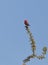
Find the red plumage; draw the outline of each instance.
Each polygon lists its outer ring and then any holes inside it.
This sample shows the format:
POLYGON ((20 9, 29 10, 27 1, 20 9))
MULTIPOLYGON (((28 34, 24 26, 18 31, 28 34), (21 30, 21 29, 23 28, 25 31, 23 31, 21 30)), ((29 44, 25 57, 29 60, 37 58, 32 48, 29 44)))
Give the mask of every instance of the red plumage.
POLYGON ((27 20, 24 20, 24 24, 27 26, 30 26, 27 20))

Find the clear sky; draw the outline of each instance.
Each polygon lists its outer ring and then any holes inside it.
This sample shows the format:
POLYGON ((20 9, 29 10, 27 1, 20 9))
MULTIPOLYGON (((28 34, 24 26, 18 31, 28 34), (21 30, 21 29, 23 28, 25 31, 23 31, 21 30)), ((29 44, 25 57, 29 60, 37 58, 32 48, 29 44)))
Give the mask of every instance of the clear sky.
MULTIPOLYGON (((29 22, 31 26, 30 27, 31 31, 33 34, 36 44, 37 48, 36 50, 36 54, 39 55, 42 53, 42 49, 45 45, 46 46, 48 47, 48 0, 0 0, 0 65, 22 65, 23 62, 22 61, 28 56, 32 54, 31 46, 29 40, 29 39, 24 26, 24 21, 26 18, 29 22)), ((38 60, 37 58, 33 59, 31 59, 31 61, 26 64, 29 65, 37 65, 35 64, 40 65, 48 65, 48 52, 46 55, 46 58, 42 60, 38 60)))

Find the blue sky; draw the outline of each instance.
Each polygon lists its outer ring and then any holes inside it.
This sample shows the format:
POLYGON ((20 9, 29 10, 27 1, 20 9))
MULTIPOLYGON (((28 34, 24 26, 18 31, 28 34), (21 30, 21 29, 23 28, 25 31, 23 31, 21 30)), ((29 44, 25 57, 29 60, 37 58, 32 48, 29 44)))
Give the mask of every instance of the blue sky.
MULTIPOLYGON (((36 43, 37 49, 36 48, 36 52, 39 56, 42 52, 42 48, 45 46, 47 46, 48 48, 48 0, 0 0, 0 65, 22 65, 23 62, 22 62, 25 58, 31 54, 32 54, 32 52, 28 36, 25 29, 24 25, 24 21, 26 18, 29 22, 31 26, 30 25, 31 32, 32 32, 36 43)), ((46 58, 42 60, 38 60, 37 58, 33 59, 31 59, 31 61, 26 64, 28 65, 34 65, 32 64, 37 65, 35 64, 42 65, 48 65, 48 52, 46 55, 46 58)))

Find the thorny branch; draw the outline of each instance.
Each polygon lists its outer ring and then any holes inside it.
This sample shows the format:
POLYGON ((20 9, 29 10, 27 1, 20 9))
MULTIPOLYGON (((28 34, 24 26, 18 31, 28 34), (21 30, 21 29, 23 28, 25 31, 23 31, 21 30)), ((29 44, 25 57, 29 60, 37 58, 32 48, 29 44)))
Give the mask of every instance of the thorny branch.
POLYGON ((26 30, 29 36, 29 38, 31 42, 31 46, 33 54, 29 56, 24 60, 23 61, 24 64, 22 65, 25 65, 26 62, 30 61, 31 58, 35 58, 35 57, 39 59, 41 59, 45 58, 45 55, 47 51, 47 48, 45 46, 43 49, 42 55, 38 56, 35 54, 36 47, 35 42, 33 38, 32 33, 30 31, 29 26, 25 25, 26 30))

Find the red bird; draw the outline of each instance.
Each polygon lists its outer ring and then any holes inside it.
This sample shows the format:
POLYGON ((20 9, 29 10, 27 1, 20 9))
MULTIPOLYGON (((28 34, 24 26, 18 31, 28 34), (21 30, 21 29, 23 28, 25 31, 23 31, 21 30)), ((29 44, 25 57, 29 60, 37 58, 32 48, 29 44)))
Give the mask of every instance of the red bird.
POLYGON ((24 24, 27 26, 30 26, 27 20, 24 20, 24 24))

